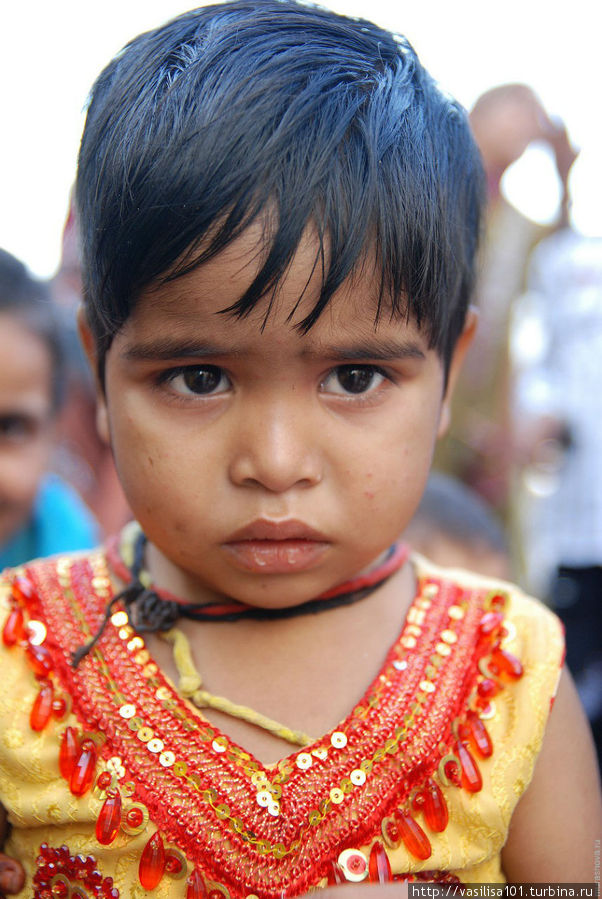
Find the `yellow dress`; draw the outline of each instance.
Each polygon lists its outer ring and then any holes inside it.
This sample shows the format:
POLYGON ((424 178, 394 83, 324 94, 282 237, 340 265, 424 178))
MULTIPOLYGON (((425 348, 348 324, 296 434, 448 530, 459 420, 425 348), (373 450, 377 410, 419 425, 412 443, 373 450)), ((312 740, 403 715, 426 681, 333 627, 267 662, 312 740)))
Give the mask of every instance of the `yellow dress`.
POLYGON ((281 899, 336 882, 400 878, 489 883, 504 881, 500 858, 513 810, 528 785, 542 741, 564 654, 560 623, 547 609, 510 585, 458 571, 441 570, 414 555, 418 592, 380 673, 351 713, 335 730, 273 766, 263 766, 180 697, 158 669, 118 605, 97 648, 73 673, 68 654, 92 633, 113 593, 106 557, 100 550, 87 555, 46 560, 4 575, 0 588, 0 620, 11 645, 0 644, 1 682, 0 797, 13 828, 6 850, 23 862, 28 882, 20 896, 201 897, 201 882, 212 899, 281 899), (112 840, 100 844, 95 831, 99 815, 111 837, 110 797, 119 814, 112 840), (65 733, 74 736, 79 774, 60 772, 74 762, 65 733))

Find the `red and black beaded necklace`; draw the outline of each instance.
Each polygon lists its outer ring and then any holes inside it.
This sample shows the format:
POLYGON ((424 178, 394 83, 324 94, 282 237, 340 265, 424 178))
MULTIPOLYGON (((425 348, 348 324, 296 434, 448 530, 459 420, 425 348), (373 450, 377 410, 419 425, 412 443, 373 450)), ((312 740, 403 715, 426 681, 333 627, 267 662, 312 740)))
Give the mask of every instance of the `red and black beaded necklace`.
POLYGON ((133 561, 130 567, 125 561, 119 549, 119 538, 113 538, 107 546, 107 557, 114 572, 126 585, 108 604, 103 621, 92 639, 73 653, 73 668, 88 654, 101 636, 116 604, 123 603, 132 627, 139 632, 154 632, 170 630, 181 617, 200 622, 234 622, 242 619, 273 620, 318 613, 357 602, 371 594, 403 566, 408 557, 408 547, 402 543, 392 544, 381 562, 368 571, 325 592, 315 598, 295 606, 270 609, 248 605, 237 600, 228 599, 199 604, 185 602, 167 591, 144 583, 148 578, 143 576, 145 552, 148 540, 145 534, 140 530, 133 544, 133 561))

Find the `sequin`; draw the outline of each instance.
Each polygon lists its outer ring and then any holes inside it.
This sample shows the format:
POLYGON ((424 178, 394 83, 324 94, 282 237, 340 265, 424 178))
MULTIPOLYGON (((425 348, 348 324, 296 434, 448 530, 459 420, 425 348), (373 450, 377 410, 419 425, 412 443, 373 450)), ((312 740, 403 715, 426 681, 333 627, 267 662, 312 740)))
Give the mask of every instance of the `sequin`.
POLYGON ((122 718, 126 719, 130 719, 134 717, 136 713, 136 707, 132 704, 124 704, 119 709, 119 713, 122 718))
POLYGON ((159 760, 160 764, 164 767, 170 767, 174 764, 175 760, 175 754, 170 751, 165 751, 159 755, 159 760))
POLYGON ((276 817, 280 815, 280 807, 279 803, 275 801, 271 801, 267 806, 267 811, 271 816, 276 817))
POLYGON ((111 617, 111 622, 115 627, 120 628, 128 624, 128 617, 126 611, 119 611, 114 613, 111 617))
POLYGON ((406 648, 410 649, 416 647, 416 641, 415 637, 411 636, 405 636, 401 638, 401 644, 406 648))
POLYGON ((133 652, 144 647, 144 641, 139 636, 135 636, 127 643, 127 647, 129 651, 133 652))
POLYGON ((441 642, 436 645, 435 650, 437 654, 443 657, 449 656, 451 652, 450 646, 447 643, 441 642))
POLYGON ((408 612, 407 617, 407 621, 412 624, 419 625, 419 626, 423 624, 425 620, 426 616, 426 611, 421 609, 415 608, 411 608, 408 612))
POLYGON ((141 727, 137 732, 137 738, 142 742, 148 743, 154 736, 154 732, 151 728, 147 727, 141 727))
POLYGON ((39 646, 46 640, 47 630, 43 622, 36 620, 30 620, 27 624, 28 642, 33 645, 39 646))
POLYGON ((458 621, 464 618, 465 612, 461 607, 456 605, 452 605, 448 610, 448 616, 454 620, 458 621))
POLYGON ((296 761, 297 767, 301 770, 306 770, 310 768, 312 764, 312 756, 308 753, 302 753, 297 756, 296 761))
POLYGON ((257 804, 261 807, 267 808, 272 801, 272 797, 268 790, 263 790, 258 792, 256 796, 256 800, 257 804))
POLYGON ((420 681, 420 687, 424 692, 429 693, 433 693, 435 690, 435 686, 432 682, 427 680, 420 681))
POLYGON ((366 775, 364 771, 358 768, 353 770, 350 774, 350 779, 353 785, 358 786, 362 786, 366 781, 366 775))
POLYGON ((407 661, 405 660, 394 660, 393 662, 393 666, 396 670, 401 671, 406 670, 407 668, 407 661))
POLYGON ((486 707, 480 711, 479 716, 482 720, 490 720, 495 717, 496 713, 496 707, 494 702, 490 701, 486 707))
POLYGON ((456 633, 449 629, 445 629, 441 634, 441 639, 446 643, 452 645, 456 643, 458 638, 456 633))
POLYGON ((364 855, 356 849, 345 849, 338 857, 337 862, 345 877, 350 882, 360 882, 366 879, 368 875, 368 863, 364 855))
POLYGON ((164 748, 164 744, 162 740, 157 738, 154 738, 148 741, 147 747, 150 752, 154 753, 158 753, 162 752, 164 748))
POLYGON ((330 740, 332 747, 340 749, 346 746, 348 741, 347 737, 343 732, 339 731, 335 731, 332 735, 330 740))
POLYGON ((344 792, 339 788, 332 788, 329 793, 330 799, 335 805, 341 804, 344 800, 345 796, 344 792))
POLYGON ((172 880, 178 880, 184 878, 187 872, 187 864, 185 856, 180 851, 170 846, 165 853, 165 870, 172 880))

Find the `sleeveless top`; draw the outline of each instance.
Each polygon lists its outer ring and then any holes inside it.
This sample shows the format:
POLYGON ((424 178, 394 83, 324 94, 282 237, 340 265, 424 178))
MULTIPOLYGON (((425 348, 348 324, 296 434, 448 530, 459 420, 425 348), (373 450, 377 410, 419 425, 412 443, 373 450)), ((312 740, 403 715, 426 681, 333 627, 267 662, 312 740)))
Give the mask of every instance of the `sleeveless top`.
POLYGON ((71 652, 94 633, 114 590, 106 557, 101 549, 88 554, 56 557, 6 572, 0 581, 1 672, 0 797, 13 828, 6 849, 23 863, 28 877, 21 897, 173 897, 180 899, 278 899, 305 894, 310 888, 345 882, 411 880, 475 883, 505 882, 500 857, 514 808, 530 782, 564 657, 561 626, 553 614, 513 586, 460 571, 439 569, 417 555, 412 556, 418 592, 378 674, 354 708, 331 732, 273 765, 264 766, 181 697, 151 658, 142 638, 131 629, 124 610, 116 606, 102 639, 75 671, 70 665, 71 652))

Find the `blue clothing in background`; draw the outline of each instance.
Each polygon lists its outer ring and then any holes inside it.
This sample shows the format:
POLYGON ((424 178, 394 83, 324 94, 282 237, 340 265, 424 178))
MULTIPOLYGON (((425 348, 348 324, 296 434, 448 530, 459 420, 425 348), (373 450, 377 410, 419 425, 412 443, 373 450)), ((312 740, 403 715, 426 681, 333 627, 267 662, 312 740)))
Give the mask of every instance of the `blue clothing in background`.
POLYGON ((0 571, 6 567, 13 567, 24 563, 32 559, 69 551, 91 549, 99 543, 99 528, 92 514, 85 505, 74 488, 57 476, 50 474, 45 477, 39 490, 29 523, 0 549, 0 571))

